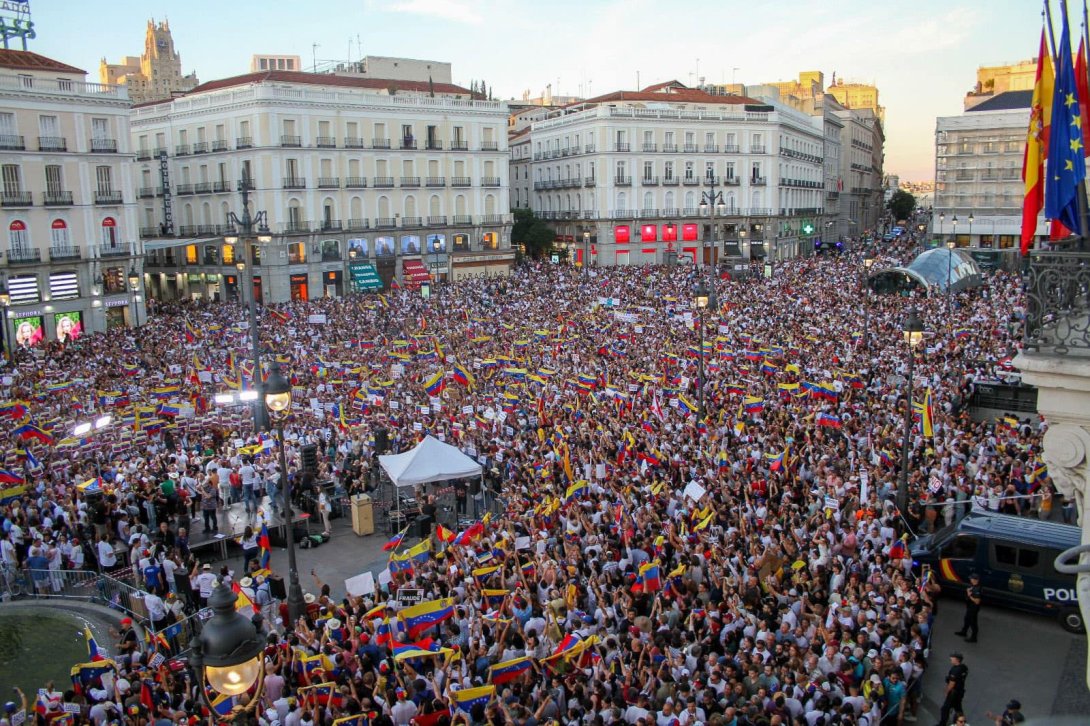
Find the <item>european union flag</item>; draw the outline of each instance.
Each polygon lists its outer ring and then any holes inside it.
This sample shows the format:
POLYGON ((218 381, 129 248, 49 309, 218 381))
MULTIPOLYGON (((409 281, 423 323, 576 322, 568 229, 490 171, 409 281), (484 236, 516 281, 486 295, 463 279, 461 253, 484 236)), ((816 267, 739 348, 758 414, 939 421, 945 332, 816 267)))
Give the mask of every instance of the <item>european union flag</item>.
POLYGON ((1072 59, 1067 19, 1064 15, 1060 44, 1057 51, 1058 69, 1056 77, 1047 161, 1047 174, 1045 196, 1045 216, 1054 220, 1058 220, 1068 229, 1075 233, 1081 233, 1081 227, 1076 185, 1085 178, 1084 150, 1078 94, 1072 59))

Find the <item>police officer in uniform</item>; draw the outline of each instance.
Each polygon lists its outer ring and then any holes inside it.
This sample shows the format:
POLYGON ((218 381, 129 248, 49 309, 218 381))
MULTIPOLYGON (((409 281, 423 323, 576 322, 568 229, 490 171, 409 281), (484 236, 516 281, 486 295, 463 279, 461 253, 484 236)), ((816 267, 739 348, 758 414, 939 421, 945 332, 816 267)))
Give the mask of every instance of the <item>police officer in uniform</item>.
POLYGON ((968 674, 968 669, 963 662, 963 656, 959 651, 950 654, 951 667, 946 678, 945 696, 941 709, 940 718, 937 726, 947 726, 952 712, 960 715, 963 711, 962 703, 965 691, 965 681, 968 674))
POLYGON ((973 643, 977 642, 978 632, 978 618, 982 600, 982 592, 979 573, 973 572, 970 576, 970 583, 966 591, 966 609, 961 630, 956 632, 955 634, 966 638, 966 642, 973 643))

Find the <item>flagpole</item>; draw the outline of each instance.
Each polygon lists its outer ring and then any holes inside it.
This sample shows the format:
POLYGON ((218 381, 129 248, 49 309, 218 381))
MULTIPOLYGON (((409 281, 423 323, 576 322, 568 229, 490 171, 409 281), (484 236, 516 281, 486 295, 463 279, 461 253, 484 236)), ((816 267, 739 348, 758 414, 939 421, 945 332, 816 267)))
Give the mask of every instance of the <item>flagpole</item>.
MULTIPOLYGON (((1090 205, 1088 205, 1085 179, 1078 181, 1076 189, 1080 224, 1081 229, 1077 231, 1079 249, 1083 249, 1086 240, 1090 233, 1090 205)), ((1068 13, 1067 0, 1060 0, 1060 8, 1065 26, 1068 22, 1068 13)), ((1084 1, 1084 24, 1083 28, 1084 38, 1087 31, 1085 23, 1085 0, 1084 1)), ((1055 67, 1059 70, 1061 60, 1057 54, 1055 67)), ((1062 59, 1070 64, 1071 59, 1062 59)), ((1054 53, 1059 51, 1054 48, 1054 53)), ((1049 24, 1051 33, 1051 21, 1049 24)))
POLYGON ((1045 17, 1045 24, 1048 31, 1049 45, 1050 52, 1054 63, 1054 67, 1058 67, 1057 63, 1058 61, 1056 53, 1056 44, 1053 27, 1050 4, 1049 0, 1045 0, 1043 14, 1045 17))

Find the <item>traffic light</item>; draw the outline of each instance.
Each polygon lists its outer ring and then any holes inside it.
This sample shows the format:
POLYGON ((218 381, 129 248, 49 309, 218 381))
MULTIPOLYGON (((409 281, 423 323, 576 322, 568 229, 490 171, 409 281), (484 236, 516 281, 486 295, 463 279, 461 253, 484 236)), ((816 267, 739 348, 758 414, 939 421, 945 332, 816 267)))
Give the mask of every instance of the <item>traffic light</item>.
POLYGON ((808 220, 803 220, 800 229, 802 236, 807 237, 811 237, 815 232, 815 227, 812 221, 808 220))

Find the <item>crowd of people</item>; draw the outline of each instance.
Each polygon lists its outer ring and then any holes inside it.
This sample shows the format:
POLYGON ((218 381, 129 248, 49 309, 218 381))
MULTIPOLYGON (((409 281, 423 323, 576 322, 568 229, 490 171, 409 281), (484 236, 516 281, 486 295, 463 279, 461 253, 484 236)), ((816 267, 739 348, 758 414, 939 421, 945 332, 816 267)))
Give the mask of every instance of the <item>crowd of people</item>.
MULTIPOLYGON (((247 592, 267 647, 262 688, 227 705, 248 706, 265 726, 344 723, 430 726, 447 723, 588 726, 740 726, 744 724, 892 724, 916 720, 938 587, 912 570, 903 537, 939 528, 975 499, 1038 514, 1052 506, 1052 485, 1038 474, 1042 423, 972 421, 965 406, 975 384, 1004 375, 1019 341, 1020 279, 999 270, 948 304, 941 295, 876 296, 865 292, 858 253, 775 262, 771 277, 715 278, 696 267, 596 268, 526 263, 507 277, 445 283, 429 300, 412 290, 287 303, 261 310, 261 346, 293 382, 293 403, 284 423, 289 478, 301 489, 330 478, 351 493, 375 488, 375 431, 384 429, 394 450, 406 450, 427 434, 454 445, 483 464, 487 486, 457 485, 458 510, 472 525, 433 528, 429 546, 397 541, 387 589, 372 596, 335 598, 318 582, 303 617, 293 622, 269 595, 255 549, 257 527, 245 533, 247 592), (908 506, 896 507, 908 358, 901 327, 913 307, 928 331, 915 354, 914 400, 920 404, 909 452, 908 506), (422 624, 393 604, 402 587, 421 591, 432 616, 422 624), (692 287, 702 279, 713 286, 715 306, 694 309, 692 287), (299 452, 305 443, 318 443, 318 472, 304 472, 299 452), (493 496, 501 514, 483 515, 493 496)), ((224 505, 240 501, 253 514, 278 502, 279 465, 275 442, 251 428, 247 414, 213 404, 213 394, 251 386, 249 331, 237 304, 161 303, 144 326, 19 351, 4 373, 8 400, 0 409, 14 424, 5 471, 25 473, 25 488, 3 503, 0 554, 6 578, 28 564, 46 591, 69 569, 131 567, 151 598, 149 634, 207 600, 218 575, 189 550, 194 527, 216 531, 224 505), (75 422, 112 413, 116 423, 84 437, 70 435, 75 422)), ((95 673, 79 692, 48 685, 37 709, 41 721, 179 723, 206 713, 188 671, 171 668, 171 643, 137 638, 131 624, 119 640, 114 673, 95 673)), ((917 241, 909 238, 876 247, 882 266, 915 254, 917 241)))

